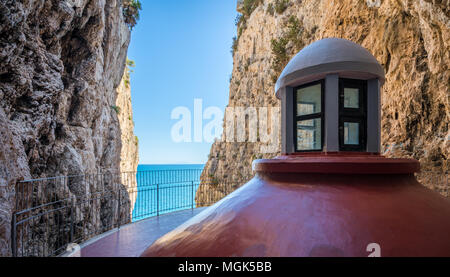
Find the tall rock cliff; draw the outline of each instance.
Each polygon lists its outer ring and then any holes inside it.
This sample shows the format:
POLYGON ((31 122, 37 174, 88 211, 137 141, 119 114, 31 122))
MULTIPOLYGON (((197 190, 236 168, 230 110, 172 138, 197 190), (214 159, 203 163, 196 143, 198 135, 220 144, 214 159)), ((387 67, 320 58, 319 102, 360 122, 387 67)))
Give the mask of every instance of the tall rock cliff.
MULTIPOLYGON (((247 107, 280 106, 274 94, 274 83, 288 61, 301 49, 312 42, 327 37, 345 38, 360 44, 371 52, 384 67, 386 74, 386 82, 382 90, 382 138, 383 154, 389 157, 411 157, 419 160, 425 173, 418 177, 423 183, 449 197, 449 190, 445 174, 449 169, 448 157, 450 149, 450 132, 448 127, 450 118, 450 16, 450 4, 448 0, 335 0, 239 0, 238 11, 242 14, 237 20, 238 35, 233 46, 233 56, 234 66, 230 84, 229 107, 247 107)), ((260 142, 229 143, 221 141, 213 144, 208 162, 202 175, 203 179, 225 180, 248 179, 252 176, 251 163, 254 158, 267 158, 275 156, 280 153, 260 154, 260 142)))
MULTIPOLYGON (((121 156, 134 161, 124 162, 131 169, 136 163, 137 155, 124 153, 123 148, 135 153, 134 146, 128 147, 129 141, 122 142, 121 129, 125 129, 125 138, 132 130, 127 120, 122 124, 121 117, 114 108, 118 101, 124 103, 124 117, 131 115, 129 103, 129 91, 118 89, 124 72, 127 50, 130 39, 130 30, 123 15, 121 0, 0 0, 0 130, 1 136, 0 157, 0 256, 10 254, 9 229, 11 225, 10 216, 14 209, 15 185, 17 181, 23 179, 95 172, 101 168, 116 171, 121 169, 121 156)), ((77 209, 75 216, 77 221, 90 220, 83 231, 87 233, 105 224, 101 219, 77 209)), ((55 195, 67 190, 75 200, 90 192, 91 187, 81 187, 74 183, 69 186, 64 184, 55 188, 55 195)), ((107 217, 112 212, 96 210, 98 217, 107 217)))
POLYGON ((116 107, 121 131, 121 141, 122 143, 120 161, 120 172, 132 172, 137 171, 138 161, 139 161, 138 154, 138 139, 134 132, 134 126, 132 105, 131 98, 130 69, 126 67, 123 76, 117 91, 116 107))
POLYGON ((136 175, 134 174, 137 170, 139 160, 138 151, 138 138, 134 133, 134 126, 132 104, 131 99, 130 68, 126 66, 122 79, 118 88, 117 89, 117 94, 116 105, 114 108, 117 113, 121 132, 121 140, 122 144, 120 156, 120 172, 122 172, 121 177, 121 182, 125 187, 129 193, 130 207, 129 211, 131 216, 137 196, 136 190, 137 184, 136 175))

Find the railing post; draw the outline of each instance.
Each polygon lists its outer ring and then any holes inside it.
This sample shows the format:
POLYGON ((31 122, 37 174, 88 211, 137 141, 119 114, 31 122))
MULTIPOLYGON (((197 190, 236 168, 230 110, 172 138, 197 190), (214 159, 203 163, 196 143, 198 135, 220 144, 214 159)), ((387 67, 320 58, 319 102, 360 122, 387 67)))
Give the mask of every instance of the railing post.
POLYGON ((159 184, 157 184, 157 216, 159 216, 159 184))
POLYGON ((17 257, 17 237, 16 220, 16 213, 13 213, 12 216, 11 241, 12 255, 13 257, 17 257))
POLYGON ((194 181, 191 181, 191 201, 192 199, 191 204, 191 208, 193 211, 194 207, 195 200, 194 197, 194 181))
POLYGON ((70 235, 70 243, 74 242, 73 241, 74 231, 74 206, 72 202, 71 207, 71 218, 70 235))
POLYGON ((120 229, 121 223, 121 194, 120 185, 118 185, 118 229, 120 229))

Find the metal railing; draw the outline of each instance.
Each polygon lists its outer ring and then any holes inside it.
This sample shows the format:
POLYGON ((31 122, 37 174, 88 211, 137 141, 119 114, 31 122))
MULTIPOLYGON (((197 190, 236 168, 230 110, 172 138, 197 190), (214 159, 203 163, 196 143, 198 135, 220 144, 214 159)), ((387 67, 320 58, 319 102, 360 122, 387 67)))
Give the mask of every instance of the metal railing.
POLYGON ((213 204, 242 185, 246 181, 226 182, 219 182, 215 180, 204 180, 200 181, 201 169, 148 171, 113 173, 109 172, 103 173, 76 175, 37 179, 20 182, 16 186, 16 211, 12 217, 12 236, 11 241, 13 256, 56 256, 64 253, 68 245, 72 243, 81 243, 95 236, 129 223, 154 216, 158 216, 170 212, 207 206, 213 204))

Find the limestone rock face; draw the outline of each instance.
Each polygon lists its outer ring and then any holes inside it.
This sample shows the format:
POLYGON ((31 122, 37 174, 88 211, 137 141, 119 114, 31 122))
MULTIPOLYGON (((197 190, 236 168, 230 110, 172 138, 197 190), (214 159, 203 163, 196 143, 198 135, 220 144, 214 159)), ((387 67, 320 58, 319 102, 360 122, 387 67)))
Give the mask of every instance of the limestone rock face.
POLYGON ((130 208, 130 213, 131 215, 137 195, 136 190, 137 184, 136 175, 134 174, 137 170, 139 160, 138 151, 138 139, 134 132, 134 126, 131 96, 130 73, 128 68, 126 68, 121 82, 117 90, 116 108, 117 110, 121 133, 121 140, 122 144, 120 156, 120 172, 122 172, 121 179, 122 183, 128 191, 131 203, 130 208))
MULTIPOLYGON (((230 84, 229 107, 272 106, 280 105, 274 94, 274 83, 287 62, 301 49, 312 42, 323 38, 332 37, 344 38, 356 42, 370 51, 383 66, 386 73, 386 82, 382 89, 382 144, 383 154, 389 157, 410 157, 420 160, 424 173, 418 177, 423 184, 439 191, 445 196, 449 196, 448 184, 444 173, 449 171, 450 133, 449 129, 450 107, 449 103, 450 95, 450 8, 449 1, 414 0, 345 0, 339 1, 317 0, 290 0, 286 7, 279 6, 282 1, 264 0, 255 2, 250 14, 245 14, 238 25, 238 33, 233 56, 234 66, 230 84)), ((250 179, 252 175, 251 162, 256 158, 267 158, 275 156, 280 153, 260 154, 260 143, 240 142, 231 143, 218 141, 213 144, 210 155, 202 176, 203 179, 212 178, 216 180, 250 179)))
POLYGON ((127 68, 124 73, 122 80, 117 90, 116 108, 118 106, 118 116, 121 132, 121 141, 122 143, 120 165, 120 172, 125 172, 136 171, 137 169, 139 159, 138 156, 138 139, 134 132, 133 114, 131 98, 131 90, 129 69, 127 68))
MULTIPOLYGON (((129 151, 127 142, 122 143, 121 128, 128 135, 131 127, 121 124, 120 117, 112 107, 116 106, 117 96, 129 99, 129 91, 123 94, 118 89, 124 72, 127 50, 130 39, 130 31, 122 15, 121 0, 0 0, 0 130, 2 134, 0 148, 0 230, 0 255, 8 255, 10 217, 14 195, 14 185, 17 180, 24 179, 97 172, 101 168, 116 171, 121 169, 121 156, 132 160, 122 162, 131 166, 137 163, 137 155, 124 154, 122 144, 129 151)), ((87 228, 102 227, 103 221, 93 216, 84 215, 82 210, 76 212, 76 220, 91 220, 87 228)), ((90 188, 77 187, 76 183, 68 187, 62 187, 57 190, 68 190, 75 201, 83 194, 89 193, 90 188)), ((101 217, 107 217, 111 212, 101 211, 101 217)))

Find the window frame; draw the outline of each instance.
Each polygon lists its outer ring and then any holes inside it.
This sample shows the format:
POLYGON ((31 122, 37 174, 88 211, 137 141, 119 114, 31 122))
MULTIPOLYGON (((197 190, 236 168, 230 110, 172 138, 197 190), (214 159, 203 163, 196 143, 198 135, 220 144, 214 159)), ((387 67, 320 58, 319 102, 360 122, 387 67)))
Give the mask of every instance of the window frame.
POLYGON ((366 151, 367 145, 367 81, 365 80, 351 79, 339 78, 339 151, 357 151, 361 152, 366 151), (346 122, 359 123, 359 144, 356 145, 352 144, 344 144, 344 138, 345 134, 344 129, 344 123, 346 122), (356 88, 360 90, 359 97, 359 108, 345 108, 344 105, 345 96, 344 93, 344 88, 356 88))
POLYGON ((293 125, 294 133, 293 131, 294 151, 297 152, 319 152, 323 151, 324 147, 324 142, 325 120, 325 79, 319 80, 298 86, 293 89, 293 106, 294 104, 293 111, 293 125), (302 150, 298 150, 298 130, 297 125, 298 121, 316 119, 321 118, 321 149, 302 150), (311 114, 297 116, 297 90, 311 86, 318 85, 316 84, 321 84, 321 112, 311 114))

